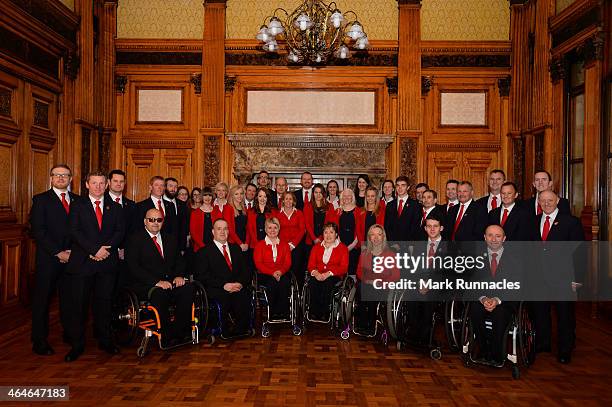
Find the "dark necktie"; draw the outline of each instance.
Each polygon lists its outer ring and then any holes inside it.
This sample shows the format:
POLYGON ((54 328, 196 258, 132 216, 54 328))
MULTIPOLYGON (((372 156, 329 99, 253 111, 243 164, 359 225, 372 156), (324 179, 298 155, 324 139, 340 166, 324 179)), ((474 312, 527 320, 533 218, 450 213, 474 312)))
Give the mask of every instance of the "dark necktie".
POLYGON ((428 253, 428 268, 431 268, 433 265, 433 258, 435 255, 435 242, 431 242, 430 245, 430 247, 428 253))
POLYGON ((304 204, 309 204, 309 198, 308 191, 305 191, 304 202, 304 204))
POLYGON ((498 253, 492 253, 491 263, 490 264, 491 271, 491 275, 494 279, 495 278, 497 269, 498 267, 498 263, 497 259, 498 253))
POLYGON ((69 208, 69 204, 67 200, 66 199, 66 193, 63 192, 59 195, 61 195, 61 201, 64 208, 67 214, 69 214, 70 209, 69 208))
POLYGON ((455 222, 451 238, 451 240, 455 240, 455 235, 461 222, 464 210, 464 204, 461 204, 459 212, 455 222))
POLYGON ((399 200, 398 213, 398 217, 401 216, 403 210, 404 204, 404 200, 402 199, 399 200))
POLYGON ((157 240, 157 236, 152 236, 152 239, 161 257, 164 258, 163 252, 161 247, 157 240))
POLYGON ((498 207, 497 198, 496 196, 493 196, 491 202, 491 209, 496 209, 498 207))
POLYGON ((507 220, 508 216, 508 209, 504 209, 503 215, 501 221, 501 226, 503 227, 505 224, 507 220))
POLYGON ((223 250, 223 254, 226 262, 231 272, 232 268, 232 264, 229 255, 227 251, 226 244, 223 244, 222 246, 223 250))
POLYGON ((115 202, 119 203, 120 205, 120 199, 121 198, 117 197, 115 198, 115 202))
POLYGON ((100 231, 102 228, 102 218, 103 216, 102 211, 100 205, 101 201, 97 200, 94 202, 96 206, 95 211, 96 216, 100 231))
POLYGON ((543 214, 542 213, 543 211, 541 206, 538 202, 537 206, 537 210, 536 211, 537 215, 543 214))
POLYGON ((550 230, 550 216, 547 215, 543 226, 542 235, 542 240, 545 241, 547 240, 550 230))
POLYGON ((163 218, 165 218, 165 215, 164 206, 161 199, 158 199, 158 208, 157 208, 161 213, 163 218))

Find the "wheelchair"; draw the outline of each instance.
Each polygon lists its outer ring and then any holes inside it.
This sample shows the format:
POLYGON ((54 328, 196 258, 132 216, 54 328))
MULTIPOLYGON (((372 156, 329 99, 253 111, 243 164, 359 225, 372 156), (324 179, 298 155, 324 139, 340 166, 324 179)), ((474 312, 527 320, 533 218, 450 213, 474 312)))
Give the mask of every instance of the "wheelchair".
MULTIPOLYGON (((217 338, 224 340, 232 340, 250 337, 254 337, 255 333, 254 325, 255 323, 255 293, 251 286, 249 288, 251 295, 251 310, 250 315, 249 328, 247 332, 233 335, 228 335, 222 331, 223 321, 221 304, 217 301, 213 299, 210 300, 208 308, 209 318, 207 322, 209 329, 207 333, 207 340, 210 345, 216 344, 217 338)), ((229 315, 230 321, 233 321, 231 315, 229 315)))
POLYGON ((348 339, 351 333, 355 335, 367 338, 375 338, 380 334, 380 340, 387 347, 389 334, 387 330, 387 325, 386 318, 387 314, 386 309, 386 302, 376 302, 376 318, 374 322, 374 326, 373 331, 367 331, 358 326, 356 322, 356 316, 360 311, 360 304, 355 298, 359 283, 355 282, 351 287, 347 297, 341 300, 342 321, 348 321, 346 330, 341 332, 341 339, 348 339))
POLYGON ((411 290, 394 290, 389 292, 386 307, 388 326, 390 336, 396 341, 396 346, 398 351, 402 350, 406 346, 420 350, 426 350, 431 358, 435 360, 440 360, 442 356, 441 346, 435 339, 435 332, 437 324, 443 319, 443 303, 437 302, 432 313, 431 322, 429 329, 428 339, 426 344, 416 342, 411 336, 409 324, 409 316, 413 312, 410 308, 411 304, 423 302, 424 301, 413 300, 408 297, 411 290))
MULTIPOLYGON (((469 367, 474 364, 479 364, 493 367, 502 368, 508 360, 511 364, 512 374, 513 379, 520 379, 520 367, 528 367, 532 365, 535 360, 535 333, 526 302, 520 302, 518 307, 505 331, 503 343, 506 345, 506 358, 501 364, 497 364, 484 360, 474 358, 474 351, 478 343, 476 339, 474 330, 470 320, 470 303, 466 303, 463 314, 461 344, 461 353, 465 367, 469 367), (508 338, 512 339, 509 344, 508 338)), ((492 322, 485 320, 486 327, 490 327, 492 322)))
POLYGON ((301 298, 302 300, 302 306, 303 318, 302 322, 304 330, 307 322, 324 324, 328 324, 333 332, 340 332, 341 339, 347 339, 349 336, 349 321, 344 318, 346 314, 342 309, 347 307, 349 293, 355 284, 355 277, 347 274, 339 281, 336 284, 332 292, 329 304, 329 316, 327 320, 322 320, 311 317, 310 312, 310 280, 313 278, 307 270, 305 273, 305 280, 301 298))
MULTIPOLYGON (((125 287, 118 290, 113 302, 113 312, 111 327, 116 343, 123 346, 129 346, 134 340, 139 329, 144 333, 137 351, 137 355, 140 359, 146 355, 151 338, 156 337, 160 350, 168 350, 189 344, 198 344, 200 340, 200 333, 205 330, 208 320, 208 303, 206 293, 203 287, 198 281, 186 279, 187 283, 195 285, 191 319, 192 323, 192 337, 190 341, 172 346, 166 346, 163 341, 160 318, 157 309, 147 300, 139 300, 136 294, 130 289, 125 287)), ((174 318, 174 306, 170 306, 170 321, 174 318)))
POLYGON ((461 338, 462 338, 463 322, 464 315, 466 304, 464 301, 457 299, 450 299, 444 303, 444 316, 446 336, 450 350, 454 352, 460 352, 462 347, 461 338))
POLYGON ((253 283, 256 299, 257 308, 265 307, 263 314, 263 318, 261 330, 261 336, 265 338, 271 336, 270 325, 289 323, 292 327, 292 332, 294 336, 300 336, 302 333, 302 329, 299 324, 300 296, 297 280, 295 276, 292 272, 289 272, 291 276, 291 281, 289 303, 290 301, 289 317, 281 319, 271 319, 269 303, 268 299, 267 288, 263 285, 258 283, 257 272, 255 272, 253 278, 253 283))

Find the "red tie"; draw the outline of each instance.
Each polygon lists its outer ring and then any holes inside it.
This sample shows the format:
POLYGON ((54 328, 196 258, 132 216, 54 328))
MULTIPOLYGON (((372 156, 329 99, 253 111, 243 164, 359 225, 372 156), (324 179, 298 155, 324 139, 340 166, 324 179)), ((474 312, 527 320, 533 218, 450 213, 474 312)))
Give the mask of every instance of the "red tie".
POLYGON ((152 236, 152 239, 161 257, 164 258, 163 252, 161 247, 157 240, 157 236, 152 236))
POLYGON ((491 270, 491 274, 493 278, 495 278, 498 265, 497 256, 499 255, 496 253, 492 253, 492 257, 490 265, 491 270))
POLYGON ((427 217, 427 213, 425 209, 423 209, 422 218, 421 226, 422 224, 422 227, 425 223, 426 217, 427 217))
POLYGON ((223 254, 226 262, 231 272, 232 268, 232 264, 228 253, 226 247, 228 245, 224 244, 222 246, 223 250, 223 254))
POLYGON ((546 241, 550 231, 550 216, 547 215, 543 226, 542 235, 542 241, 546 241))
POLYGON ((67 214, 69 214, 70 210, 69 208, 69 204, 66 199, 66 193, 63 192, 59 195, 61 195, 61 201, 64 208, 67 214))
POLYGON ((100 206, 101 201, 97 200, 94 202, 96 206, 95 211, 96 216, 100 231, 102 228, 102 219, 103 215, 100 206))
POLYGON ((454 205, 453 201, 452 203, 451 201, 448 205, 448 208, 452 208, 454 205))
POLYGON ((162 214, 163 219, 165 217, 165 213, 163 207, 164 207, 161 199, 158 199, 158 209, 162 214))
POLYGON ((309 198, 308 191, 305 191, 304 202, 305 204, 309 204, 309 198))
POLYGON ((501 221, 501 226, 503 227, 505 224, 507 220, 508 216, 508 209, 504 209, 504 212, 501 221))
POLYGON ((455 240, 455 234, 458 229, 460 223, 463 215, 464 209, 464 204, 461 204, 459 212, 455 222, 451 238, 451 240, 455 240))
POLYGON ((115 202, 120 203, 120 199, 121 198, 117 197, 115 198, 115 202))
POLYGON ((537 215, 543 214, 542 213, 543 211, 541 206, 538 202, 537 207, 537 215))
POLYGON ((493 196, 491 202, 491 207, 492 209, 496 209, 498 207, 497 198, 496 196, 493 196))
POLYGON ((401 216, 403 210, 404 204, 404 200, 402 199, 399 200, 398 213, 398 217, 401 216))
POLYGON ((435 255, 435 251, 434 246, 435 248, 435 242, 431 242, 430 245, 430 247, 428 253, 428 268, 431 268, 433 264, 433 258, 435 255))
POLYGON ((247 203, 247 210, 250 210, 251 208, 251 203, 247 203))

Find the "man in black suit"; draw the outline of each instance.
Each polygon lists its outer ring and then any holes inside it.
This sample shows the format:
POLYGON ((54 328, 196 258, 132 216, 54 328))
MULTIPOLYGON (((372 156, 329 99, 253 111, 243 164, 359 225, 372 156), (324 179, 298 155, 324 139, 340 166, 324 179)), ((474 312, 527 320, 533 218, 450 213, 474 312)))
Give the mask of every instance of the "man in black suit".
POLYGON ((262 170, 258 173, 257 178, 257 187, 260 188, 270 189, 270 185, 269 184, 270 178, 269 174, 266 170, 262 170))
MULTIPOLYGON (((473 302, 470 308, 470 316, 477 340, 480 345, 480 356, 491 363, 501 365, 506 358, 506 347, 504 343, 504 334, 517 308, 517 302, 506 300, 503 291, 487 291, 480 293, 477 302, 473 302), (484 321, 488 319, 492 321, 490 338, 487 334, 487 328, 484 321)), ((503 244, 506 240, 504 229, 498 225, 489 225, 485 231, 484 237, 486 244, 486 260, 483 269, 479 270, 472 276, 473 280, 481 282, 498 282, 506 278, 512 281, 520 281, 519 275, 521 268, 518 260, 519 256, 513 254, 510 249, 506 249, 503 244)))
POLYGON ((239 246, 228 242, 229 230, 227 222, 222 218, 216 220, 213 225, 213 244, 206 246, 196 254, 196 278, 203 283, 210 298, 219 302, 222 310, 222 330, 224 336, 229 337, 247 334, 250 329, 250 318, 252 310, 250 286, 251 282, 251 276, 239 246), (229 326, 230 320, 228 313, 232 315, 235 322, 233 329, 229 326))
POLYGON ((470 242, 482 241, 487 220, 487 215, 486 208, 478 204, 473 198, 473 189, 472 184, 468 181, 462 181, 458 187, 458 195, 459 205, 452 206, 447 215, 445 230, 445 238, 450 241, 461 242, 457 247, 466 253, 475 247, 470 242))
POLYGON ((60 318, 64 332, 65 339, 68 329, 69 293, 65 288, 65 271, 71 252, 71 242, 68 225, 68 220, 71 204, 78 199, 77 195, 69 192, 68 187, 72 178, 70 168, 64 164, 53 166, 50 172, 51 189, 47 191, 34 196, 30 216, 32 234, 36 242, 36 259, 35 286, 32 295, 32 328, 31 337, 34 352, 40 355, 53 355, 54 351, 47 341, 48 333, 48 318, 50 300, 57 287, 59 294, 60 318))
POLYGON ((417 183, 415 187, 415 198, 422 206, 422 203, 423 205, 422 196, 425 191, 430 189, 427 183, 417 183))
POLYGON ((160 320, 163 346, 173 346, 191 341, 191 311, 194 294, 193 285, 185 282, 185 265, 178 249, 176 239, 161 230, 164 219, 158 209, 149 209, 146 214, 144 220, 144 226, 135 231, 128 241, 126 252, 127 260, 131 277, 131 284, 139 299, 148 299, 157 310, 160 320), (174 323, 170 324, 169 307, 171 302, 176 304, 174 323))
POLYGON ((488 213, 488 225, 499 225, 504 229, 506 241, 527 241, 532 240, 533 225, 533 217, 528 214, 526 209, 519 205, 516 201, 518 197, 518 193, 516 185, 512 182, 505 182, 502 186, 500 191, 501 201, 501 205, 488 213))
POLYGON ((252 209, 255 207, 256 203, 255 198, 257 191, 257 186, 252 183, 248 183, 245 188, 245 196, 244 207, 248 210, 252 209))
POLYGON ((150 196, 147 198, 137 203, 137 219, 144 219, 147 211, 154 208, 160 210, 164 219, 164 223, 162 227, 166 233, 173 235, 176 240, 177 222, 177 218, 176 211, 171 202, 163 199, 165 191, 165 181, 163 177, 159 176, 153 176, 150 180, 150 196))
MULTIPOLYGON (((557 313, 557 325, 558 359, 560 363, 566 364, 571 362, 571 353, 575 345, 575 302, 567 301, 540 301, 534 303, 534 322, 536 330, 536 351, 551 351, 551 304, 555 305, 557 313)), ((545 279, 540 284, 543 290, 549 290, 547 296, 563 297, 567 298, 572 296, 580 286, 583 278, 577 272, 579 260, 575 257, 579 252, 570 250, 564 245, 557 245, 553 244, 541 245, 539 257, 541 263, 538 268, 545 279)), ((583 229, 579 219, 571 215, 564 213, 558 208, 559 198, 555 193, 549 190, 539 192, 538 201, 543 213, 536 217, 534 236, 544 242, 576 242, 576 247, 585 239, 583 229)))
POLYGON ((118 204, 123 208, 125 225, 125 235, 123 240, 119 246, 118 253, 119 258, 118 275, 118 285, 122 286, 128 269, 125 265, 125 245, 135 226, 134 220, 136 212, 136 203, 123 195, 126 183, 126 174, 121 170, 115 169, 109 172, 108 179, 108 189, 105 198, 118 204))
POLYGON ((399 176, 396 180, 396 199, 386 206, 385 219, 385 231, 387 235, 388 241, 413 241, 418 240, 420 235, 421 205, 416 201, 409 198, 408 193, 408 178, 405 176, 399 176))
POLYGON ((125 231, 125 222, 122 208, 115 202, 104 199, 107 182, 106 174, 99 172, 94 172, 87 175, 85 184, 88 191, 88 196, 74 202, 70 212, 69 221, 70 233, 72 240, 72 249, 67 268, 68 286, 71 291, 71 309, 69 338, 72 348, 65 358, 68 363, 75 360, 84 352, 85 342, 85 331, 90 293, 94 292, 93 306, 94 326, 100 349, 114 355, 120 351, 112 341, 110 328, 112 307, 112 297, 114 289, 118 259, 118 248, 123 240, 125 231))
POLYGON ((446 203, 443 208, 444 210, 445 216, 451 208, 459 203, 457 196, 457 189, 460 182, 454 179, 451 179, 447 181, 445 186, 446 190, 446 203))
POLYGON ((437 204, 437 192, 429 189, 421 193, 422 206, 421 213, 421 218, 419 228, 419 240, 426 240, 428 236, 427 232, 425 229, 426 219, 430 217, 441 220, 445 217, 444 212, 441 206, 437 204))
POLYGON ((176 217, 175 224, 176 227, 173 232, 177 241, 178 246, 181 256, 185 252, 187 244, 187 237, 189 232, 188 215, 188 209, 186 203, 176 199, 178 191, 178 181, 174 178, 170 177, 165 179, 165 190, 163 198, 166 203, 170 203, 176 217))
POLYGON ((495 169, 490 172, 488 182, 489 194, 481 198, 476 201, 480 206, 486 207, 487 211, 488 212, 499 207, 501 204, 501 198, 500 193, 502 184, 504 183, 506 178, 503 170, 499 169, 495 169))
MULTIPOLYGON (((536 191, 536 195, 528 200, 523 201, 523 205, 530 214, 537 216, 542 213, 542 209, 539 203, 539 194, 544 191, 553 191, 554 182, 550 173, 544 170, 535 172, 534 177, 533 186, 536 191)), ((565 198, 559 197, 559 201, 557 206, 560 212, 566 214, 571 214, 569 201, 565 198)))
POLYGON ((287 181, 285 177, 277 177, 275 181, 275 191, 271 191, 271 206, 281 210, 282 204, 281 200, 284 194, 288 190, 288 186, 287 181))
POLYGON ((311 204, 312 200, 313 177, 311 173, 307 171, 302 173, 300 181, 302 188, 296 190, 294 193, 296 197, 296 208, 303 211, 305 203, 311 204))

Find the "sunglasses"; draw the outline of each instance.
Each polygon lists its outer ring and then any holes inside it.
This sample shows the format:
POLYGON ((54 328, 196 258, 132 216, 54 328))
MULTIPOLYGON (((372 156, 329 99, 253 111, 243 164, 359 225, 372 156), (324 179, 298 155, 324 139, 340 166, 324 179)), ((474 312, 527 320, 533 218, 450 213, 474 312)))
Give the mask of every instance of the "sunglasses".
POLYGON ((146 218, 147 221, 151 223, 155 223, 155 222, 159 223, 163 223, 164 219, 165 218, 146 218))

